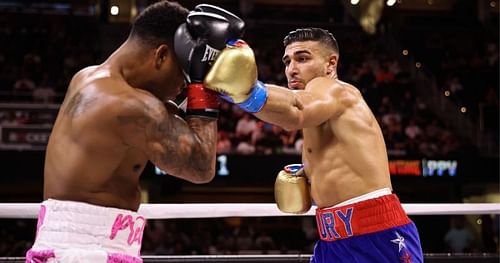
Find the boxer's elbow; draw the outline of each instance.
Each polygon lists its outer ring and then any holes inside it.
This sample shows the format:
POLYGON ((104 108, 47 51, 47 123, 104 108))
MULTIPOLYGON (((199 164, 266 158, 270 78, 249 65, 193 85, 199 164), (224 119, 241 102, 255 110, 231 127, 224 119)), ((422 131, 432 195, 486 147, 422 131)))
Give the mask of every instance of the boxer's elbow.
POLYGON ((157 167, 166 173, 196 184, 208 183, 215 177, 215 149, 213 151, 203 147, 196 147, 194 144, 183 143, 178 145, 176 150, 168 151, 161 147, 157 147, 156 152, 150 159, 157 167))
POLYGON ((183 168, 181 173, 176 176, 194 184, 205 184, 211 182, 215 176, 215 168, 212 169, 211 167, 204 168, 200 167, 194 167, 189 164, 188 163, 184 169, 183 168))
POLYGON ((198 173, 192 176, 193 179, 189 181, 192 183, 197 184, 205 184, 211 182, 215 176, 215 171, 211 171, 211 172, 198 173))
POLYGON ((185 180, 195 184, 203 184, 211 182, 215 176, 215 165, 200 164, 199 162, 189 162, 185 164, 184 169, 181 169, 182 171, 179 177, 185 180))
POLYGON ((195 184, 203 184, 211 182, 215 176, 215 169, 210 169, 206 170, 202 170, 204 171, 196 170, 192 170, 190 175, 187 177, 189 178, 188 181, 195 184))

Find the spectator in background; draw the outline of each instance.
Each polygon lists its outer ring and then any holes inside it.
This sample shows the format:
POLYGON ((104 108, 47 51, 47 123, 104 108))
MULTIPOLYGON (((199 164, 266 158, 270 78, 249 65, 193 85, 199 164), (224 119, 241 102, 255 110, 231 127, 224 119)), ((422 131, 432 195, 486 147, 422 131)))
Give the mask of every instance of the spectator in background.
POLYGON ((231 152, 232 146, 231 140, 229 138, 228 132, 221 130, 218 131, 217 150, 217 154, 226 154, 231 152))
POLYGON ((413 118, 409 120, 409 124, 406 126, 405 130, 405 134, 408 138, 413 140, 422 134, 422 130, 421 129, 416 123, 415 118, 414 120, 413 118))
POLYGON ((250 250, 254 247, 253 241, 252 234, 250 231, 249 227, 245 225, 242 225, 238 230, 236 241, 236 244, 237 248, 241 251, 245 251, 250 250))
POLYGON ((23 72, 20 78, 16 80, 13 86, 13 94, 16 100, 21 101, 27 101, 32 95, 32 93, 36 87, 36 84, 26 72, 23 72))
POLYGON ((14 126, 19 124, 16 118, 16 116, 15 112, 11 111, 5 111, 7 112, 3 112, 2 117, 2 121, 1 119, 0 125, 5 126, 14 126))
POLYGON ((385 62, 379 69, 376 74, 376 82, 379 84, 383 84, 388 83, 394 81, 394 75, 389 69, 387 64, 386 66, 385 62))
POLYGON ((466 220, 464 216, 455 216, 451 218, 451 224, 450 228, 444 237, 444 241, 447 246, 447 249, 453 253, 460 253, 471 252, 474 240, 475 240, 474 236, 470 230, 466 226, 466 220))
POLYGON ((238 121, 236 125, 236 127, 235 134, 238 139, 242 140, 246 140, 251 137, 252 133, 257 129, 257 123, 254 117, 248 113, 244 112, 242 116, 238 121))
POLYGON ((274 241, 270 235, 264 230, 263 230, 259 232, 258 233, 255 239, 255 248, 259 250, 263 254, 268 254, 268 251, 271 250, 275 249, 276 246, 274 241))
POLYGON ((495 226, 494 223, 495 223, 492 217, 492 215, 481 215, 480 218, 482 220, 481 229, 481 240, 483 245, 483 249, 482 251, 491 253, 495 253, 498 252, 498 225, 495 226))
POLYGON ((252 139, 252 134, 257 131, 258 127, 257 128, 257 123, 254 117, 249 114, 250 113, 243 112, 241 116, 236 125, 235 136, 238 142, 236 148, 236 152, 242 154, 251 154, 255 153, 255 145, 252 139))
POLYGON ((54 99, 56 95, 54 87, 51 84, 49 80, 48 74, 44 74, 44 75, 40 83, 33 91, 33 101, 36 103, 41 103, 45 104, 54 103, 54 99))

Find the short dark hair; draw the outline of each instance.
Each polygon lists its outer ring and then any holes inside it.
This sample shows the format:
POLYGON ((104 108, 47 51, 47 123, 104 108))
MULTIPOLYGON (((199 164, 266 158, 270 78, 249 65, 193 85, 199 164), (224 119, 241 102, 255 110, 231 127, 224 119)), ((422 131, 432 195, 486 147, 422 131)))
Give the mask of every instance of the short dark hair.
POLYGON ((129 38, 139 39, 143 43, 153 46, 157 46, 164 43, 172 44, 174 35, 179 25, 185 22, 189 11, 185 8, 176 2, 160 1, 153 4, 144 9, 135 19, 133 23, 129 38))
POLYGON ((339 54, 339 49, 338 44, 335 38, 329 31, 324 29, 311 27, 312 28, 300 28, 290 32, 288 34, 283 40, 284 48, 291 44, 295 42, 310 41, 317 41, 323 44, 327 47, 332 49, 339 54))

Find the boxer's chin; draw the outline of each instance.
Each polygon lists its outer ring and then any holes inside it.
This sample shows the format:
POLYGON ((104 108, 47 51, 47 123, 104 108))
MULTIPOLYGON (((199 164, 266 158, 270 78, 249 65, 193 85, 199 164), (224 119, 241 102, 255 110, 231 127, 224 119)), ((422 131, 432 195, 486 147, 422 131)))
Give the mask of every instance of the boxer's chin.
POLYGON ((288 84, 289 89, 296 90, 300 90, 304 89, 304 87, 303 83, 294 81, 290 82, 288 84))

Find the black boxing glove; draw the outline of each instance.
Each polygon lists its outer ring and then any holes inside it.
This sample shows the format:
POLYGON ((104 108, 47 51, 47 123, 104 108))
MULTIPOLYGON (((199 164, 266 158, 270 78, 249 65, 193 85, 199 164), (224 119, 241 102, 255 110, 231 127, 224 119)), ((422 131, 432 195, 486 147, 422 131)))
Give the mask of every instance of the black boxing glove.
POLYGON ((216 118, 218 114, 219 100, 216 92, 206 89, 203 85, 203 81, 212 63, 220 52, 225 46, 226 41, 228 37, 230 25, 227 19, 217 14, 198 12, 191 12, 188 16, 185 23, 179 26, 174 37, 174 47, 176 55, 182 67, 188 81, 187 94, 187 102, 186 117, 194 115, 212 118, 216 118))
POLYGON ((228 36, 228 41, 235 40, 243 38, 245 27, 245 23, 242 19, 230 12, 222 8, 213 5, 205 4, 200 4, 195 7, 195 11, 215 14, 219 15, 225 18, 229 21, 230 25, 228 36))

